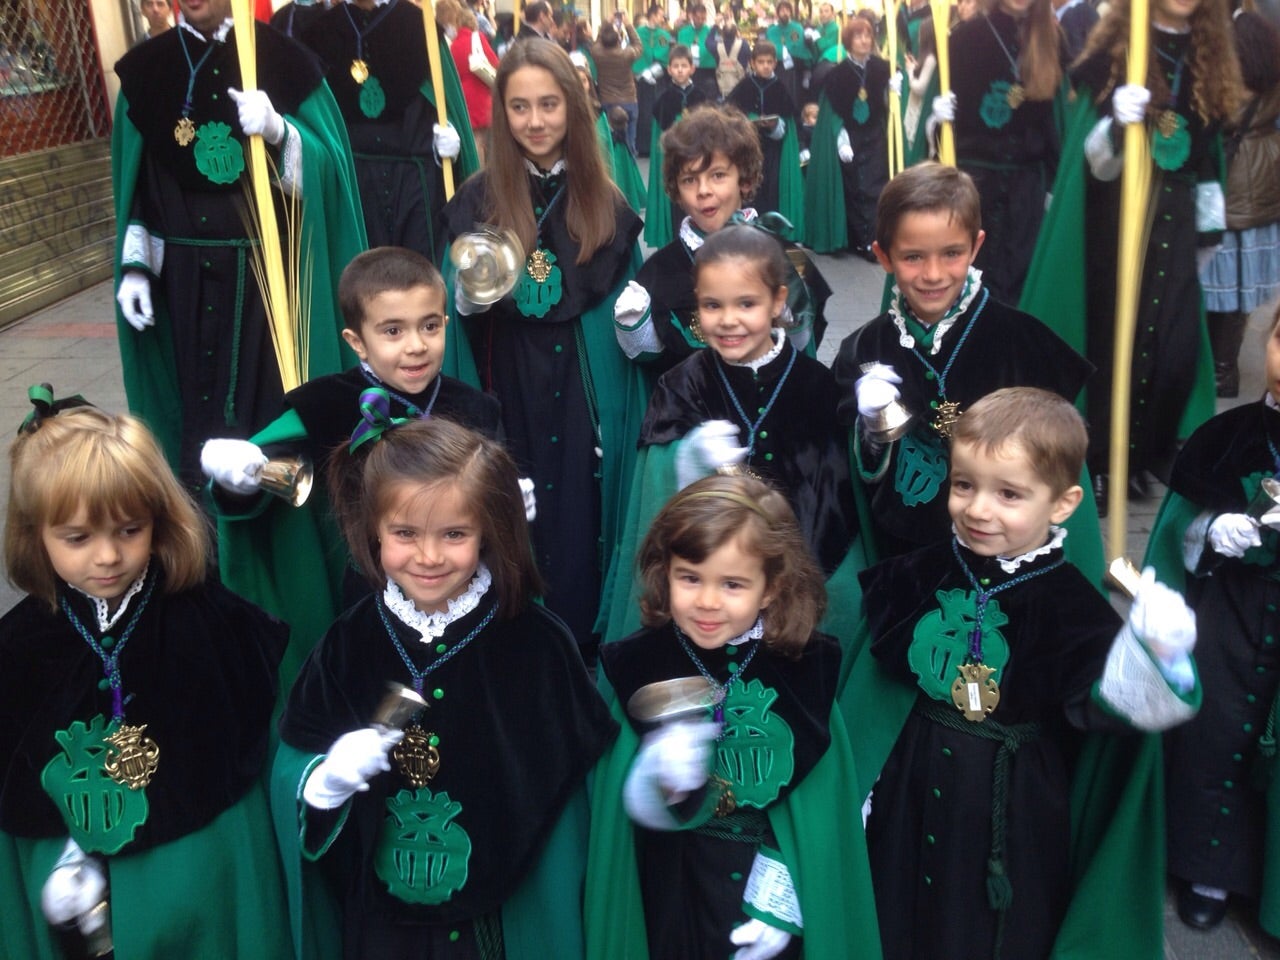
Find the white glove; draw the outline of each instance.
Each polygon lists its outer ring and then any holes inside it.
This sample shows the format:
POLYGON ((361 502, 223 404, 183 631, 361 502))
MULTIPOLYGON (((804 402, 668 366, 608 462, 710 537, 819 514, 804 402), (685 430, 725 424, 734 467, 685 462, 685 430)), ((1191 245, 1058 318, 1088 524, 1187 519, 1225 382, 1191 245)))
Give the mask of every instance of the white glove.
POLYGON ((676 455, 676 466, 677 482, 680 489, 714 472, 721 466, 740 463, 747 455, 747 448, 738 446, 739 434, 737 426, 725 420, 713 420, 702 423, 694 429, 680 442, 676 455))
POLYGON ((936 96, 932 102, 932 116, 940 122, 954 122, 956 114, 956 96, 953 90, 946 94, 936 96))
POLYGON ((650 82, 654 83, 663 76, 665 71, 663 67, 660 63, 654 63, 649 67, 647 72, 651 75, 652 79, 650 82))
POLYGON ((740 947, 732 956, 732 960, 769 960, 784 951, 793 937, 790 933, 771 926, 758 919, 751 919, 732 931, 730 938, 732 943, 740 947))
POLYGON ((461 149, 461 141, 460 136, 452 124, 438 124, 433 124, 433 143, 436 154, 442 159, 454 160, 459 156, 461 149))
POLYGON ((303 797, 307 804, 317 809, 327 810, 339 807, 357 792, 368 791, 368 780, 378 773, 390 770, 388 753, 403 737, 402 730, 381 730, 369 727, 344 734, 335 741, 322 762, 315 767, 304 785, 303 797))
POLYGON ((537 513, 536 508, 536 497, 533 479, 522 477, 518 479, 519 490, 522 496, 525 512, 527 522, 533 522, 536 518, 537 513))
POLYGON ((454 306, 456 313, 462 316, 471 315, 483 311, 485 307, 475 303, 467 297, 460 283, 455 281, 454 294, 454 306))
POLYGON ((784 118, 779 117, 773 128, 769 134, 769 138, 776 141, 782 140, 785 136, 786 132, 786 124, 784 118))
POLYGON ((1119 124, 1129 124, 1142 122, 1151 96, 1150 91, 1140 85, 1130 84, 1125 84, 1117 87, 1114 91, 1112 105, 1112 115, 1119 124))
POLYGON ((845 163, 850 163, 854 158, 854 152, 846 129, 842 128, 837 136, 837 151, 840 162, 845 163))
POLYGON ((647 290, 637 282, 631 279, 615 301, 614 312, 615 323, 625 328, 631 328, 643 320, 645 316, 650 312, 651 298, 647 290))
POLYGON ((867 417, 875 416, 900 397, 900 393, 896 385, 903 382, 891 365, 876 363, 855 382, 855 392, 860 415, 867 417))
POLYGON ((639 72, 638 79, 651 86, 656 85, 657 77, 652 72, 652 68, 648 68, 639 72))
POLYGON ((820 33, 816 28, 810 27, 804 30, 804 37, 810 41, 815 42, 820 38, 820 33))
POLYGON ((96 858, 85 853, 72 838, 68 840, 64 850, 44 884, 41 896, 41 906, 46 919, 53 925, 67 924, 81 916, 106 898, 107 880, 101 864, 96 858))
POLYGON ((806 148, 799 151, 799 163, 803 165, 807 164, 810 160, 811 155, 810 150, 806 148))
POLYGON ((1210 547, 1222 556, 1233 558, 1241 558, 1250 547, 1261 547, 1260 531, 1257 523, 1245 514, 1237 513, 1227 513, 1216 516, 1208 528, 1207 539, 1210 547))
POLYGON ((151 295, 150 278, 144 272, 131 270, 122 274, 116 297, 124 318, 135 331, 142 332, 154 325, 155 321, 151 295))
POLYGON ((258 446, 247 440, 224 438, 207 440, 201 451, 201 470, 220 486, 234 493, 245 495, 255 493, 259 488, 262 468, 268 459, 258 446))
POLYGON ((245 136, 261 135, 266 142, 277 147, 283 141, 285 130, 284 119, 274 108, 267 94, 261 90, 240 91, 234 88, 228 88, 228 93, 236 103, 240 125, 245 136))
POLYGON ((1196 641, 1196 623, 1194 614, 1186 604, 1181 594, 1156 580, 1154 567, 1146 567, 1143 572, 1141 583, 1130 608, 1128 623, 1132 630, 1156 656, 1167 664, 1182 654, 1189 654, 1194 648, 1196 641))
POLYGON ((897 70, 891 77, 888 85, 891 92, 900 97, 902 93, 903 81, 903 74, 901 70, 897 70))

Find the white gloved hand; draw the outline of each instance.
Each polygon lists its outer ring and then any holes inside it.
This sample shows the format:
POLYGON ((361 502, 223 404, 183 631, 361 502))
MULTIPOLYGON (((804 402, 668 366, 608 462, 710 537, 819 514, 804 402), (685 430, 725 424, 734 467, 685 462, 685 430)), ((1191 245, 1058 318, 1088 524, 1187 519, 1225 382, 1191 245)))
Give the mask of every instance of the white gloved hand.
POLYGON ((652 68, 647 68, 638 74, 638 79, 651 86, 656 85, 657 77, 652 72, 652 68))
POLYGON ((456 313, 462 316, 466 316, 481 312, 487 308, 475 303, 468 298, 465 293, 460 282, 455 281, 454 290, 454 308, 456 313))
POLYGON ((891 77, 888 85, 891 92, 900 97, 902 93, 903 81, 903 72, 897 69, 891 77))
POLYGON ((867 417, 875 416, 900 397, 900 393, 896 385, 903 381, 891 365, 876 363, 855 382, 855 393, 860 415, 867 417))
POLYGON ((1257 523, 1245 514, 1237 513, 1224 513, 1214 518, 1208 529, 1207 540, 1213 550, 1223 556, 1233 558, 1241 558, 1249 548, 1261 546, 1260 530, 1257 523))
POLYGON ((1169 662, 1180 654, 1188 654, 1194 649, 1197 634, 1195 617, 1180 593, 1156 580, 1154 567, 1148 567, 1143 570, 1141 583, 1130 608, 1128 622, 1135 635, 1162 661, 1169 662))
POLYGON ((41 906, 46 919, 53 925, 67 924, 81 916, 105 899, 107 888, 106 875, 99 861, 83 851, 73 839, 68 839, 64 850, 44 884, 41 896, 41 906))
POLYGON ((234 493, 245 495, 254 493, 259 489, 261 472, 268 459, 258 446, 247 440, 227 438, 218 438, 207 440, 201 451, 201 470, 220 486, 234 493))
POLYGON ((651 298, 647 289, 634 280, 630 280, 616 299, 614 309, 615 324, 630 329, 643 320, 644 316, 650 312, 651 298))
POLYGON ((653 77, 651 82, 655 82, 663 76, 665 72, 664 67, 659 63, 654 62, 649 68, 647 72, 653 77))
POLYGON ((665 725, 644 739, 635 762, 665 792, 669 803, 677 802, 705 784, 710 776, 714 745, 721 731, 720 725, 711 721, 681 721, 665 725))
POLYGON ((442 159, 454 160, 459 156, 461 149, 461 140, 459 134, 452 124, 443 125, 436 123, 433 127, 433 143, 436 154, 442 159))
POLYGON ((140 271, 131 270, 123 273, 117 292, 116 297, 124 318, 135 331, 142 332, 154 325, 155 321, 151 295, 150 279, 146 274, 140 271))
POLYGON ((277 147, 283 141, 285 130, 284 119, 274 108, 267 94, 261 90, 240 91, 235 88, 228 88, 228 93, 236 104, 240 126, 245 136, 261 135, 266 142, 277 147))
POLYGON ((946 94, 935 96, 932 102, 932 116, 941 122, 954 122, 956 115, 956 96, 953 90, 946 94))
POLYGON ((784 118, 780 116, 769 133, 769 138, 776 141, 781 140, 785 137, 786 131, 786 123, 784 118))
POLYGON ((680 442, 676 455, 676 466, 677 482, 680 489, 714 472, 721 466, 740 463, 747 455, 747 448, 739 446, 739 432, 737 426, 725 420, 715 420, 705 422, 696 427, 680 442))
POLYGON ((338 738, 331 747, 324 760, 315 767, 304 785, 303 798, 309 806, 324 810, 338 808, 357 792, 369 790, 368 780, 378 773, 390 770, 388 752, 403 738, 403 730, 381 730, 369 727, 347 733, 338 738))
POLYGON ((1146 109, 1151 97, 1150 91, 1140 85, 1130 84, 1125 84, 1117 87, 1113 93, 1112 108, 1112 115, 1117 123, 1124 124, 1141 123, 1145 117, 1146 109))
POLYGON ((810 160, 811 155, 810 150, 806 148, 799 151, 799 163, 803 165, 807 164, 810 160))
POLYGON ((522 477, 518 479, 518 485, 522 498, 527 522, 533 522, 536 518, 537 513, 536 508, 536 499, 534 483, 531 478, 522 477))
POLYGON ((790 933, 771 926, 758 919, 752 919, 731 931, 730 939, 732 943, 740 947, 732 956, 732 960, 769 960, 784 951, 793 937, 790 933))
POLYGON ((850 144, 846 141, 838 143, 837 151, 840 162, 845 163, 849 163, 853 161, 854 157, 854 152, 850 144))
POLYGON ((817 28, 809 27, 804 30, 804 37, 808 40, 816 43, 821 35, 817 28))

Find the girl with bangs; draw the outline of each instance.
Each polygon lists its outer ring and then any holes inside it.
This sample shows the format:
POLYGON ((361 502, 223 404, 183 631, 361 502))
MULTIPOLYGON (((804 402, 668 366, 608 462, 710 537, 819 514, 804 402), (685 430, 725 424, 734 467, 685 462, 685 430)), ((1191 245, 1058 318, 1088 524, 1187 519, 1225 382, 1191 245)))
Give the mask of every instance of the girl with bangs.
POLYGON ((275 848, 259 773, 266 756, 278 665, 287 629, 208 577, 208 535, 200 512, 173 475, 150 432, 134 417, 109 415, 76 399, 54 403, 48 385, 30 391, 35 407, 10 449, 12 478, 3 551, 9 580, 29 594, 0 620, 0 900, 0 955, 20 957, 98 956, 113 943, 119 957, 276 958, 291 951, 281 875, 270 851, 275 848))

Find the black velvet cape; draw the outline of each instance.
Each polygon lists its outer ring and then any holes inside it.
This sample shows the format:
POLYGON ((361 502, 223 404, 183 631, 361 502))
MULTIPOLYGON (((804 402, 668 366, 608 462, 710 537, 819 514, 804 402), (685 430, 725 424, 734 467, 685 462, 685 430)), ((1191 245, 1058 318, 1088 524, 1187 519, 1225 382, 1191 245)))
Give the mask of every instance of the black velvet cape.
MULTIPOLYGON (((796 123, 797 107, 785 86, 776 74, 767 81, 762 81, 749 73, 734 88, 725 100, 750 117, 769 116, 780 116, 790 130, 796 123)), ((783 140, 771 138, 768 133, 757 127, 756 132, 764 158, 762 181, 750 203, 763 213, 779 210, 779 175, 783 140)))
MULTIPOLYGON (((947 378, 946 396, 964 409, 995 389, 1013 386, 1038 386, 1074 401, 1092 370, 1090 365, 1054 333, 1031 316, 1004 305, 991 296, 964 342, 947 378)), ((899 387, 902 403, 918 418, 911 429, 933 435, 931 402, 939 398, 936 381, 929 378, 923 363, 899 342, 899 331, 886 312, 843 340, 832 369, 840 388, 840 421, 856 430, 855 442, 863 444, 864 465, 869 467, 875 456, 867 449, 858 421, 855 383, 862 374, 861 363, 878 362, 890 364, 904 381, 899 387)), ((897 441, 891 449, 888 469, 880 480, 869 483, 877 543, 882 556, 948 538, 950 529, 945 484, 930 501, 907 507, 893 483, 903 442, 897 441)), ((925 347, 918 347, 937 371, 943 370, 958 347, 965 326, 984 299, 981 291, 945 336, 940 353, 931 356, 925 347)))
MULTIPOLYGON (((454 822, 467 831, 472 843, 467 883, 446 902, 432 907, 406 904, 388 893, 372 866, 378 832, 386 816, 385 800, 408 786, 396 769, 372 778, 369 791, 357 793, 336 841, 322 859, 342 893, 349 938, 354 924, 365 932, 388 925, 424 927, 470 920, 497 910, 518 886, 536 860, 564 806, 616 734, 617 727, 589 677, 565 625, 543 607, 532 605, 510 620, 494 619, 466 646, 428 675, 423 693, 430 705, 419 722, 439 737, 440 768, 428 788, 463 805, 454 822)), ((390 680, 410 684, 412 680, 379 615, 380 595, 367 597, 346 611, 311 653, 296 682, 280 724, 281 739, 299 750, 323 754, 339 736, 369 724, 390 680)), ((476 609, 449 626, 441 640, 424 645, 416 632, 385 611, 404 648, 420 669, 437 658, 436 642, 453 647, 477 627, 494 604, 491 590, 476 609)), ((336 824, 333 815, 309 810, 305 846, 314 851, 336 824)))
POLYGON ((809 547, 828 575, 838 566, 859 530, 850 482, 845 432, 834 417, 838 400, 837 383, 825 366, 784 343, 781 353, 758 371, 723 363, 713 350, 707 349, 690 356, 661 377, 651 397, 639 440, 642 447, 677 442, 702 422, 719 419, 732 422, 739 427, 739 445, 746 445, 747 430, 719 374, 723 373, 742 408, 754 419, 768 402, 793 357, 795 361, 784 386, 757 433, 754 451, 745 465, 787 496, 809 547))
POLYGON ((844 59, 829 72, 823 83, 822 94, 848 134, 854 157, 851 163, 840 163, 844 192, 845 212, 848 223, 848 239, 851 246, 866 249, 874 239, 875 213, 880 193, 888 182, 887 125, 888 110, 887 97, 890 69, 887 60, 873 54, 862 68, 850 58, 844 59), (865 89, 867 96, 868 117, 861 122, 853 117, 854 105, 860 101, 859 93, 865 89))
MULTIPOLYGON (((121 655, 126 724, 147 724, 146 734, 160 747, 158 767, 146 791, 149 813, 121 854, 144 850, 193 833, 239 801, 259 777, 265 759, 276 688, 276 669, 287 640, 287 627, 213 581, 173 595, 164 593, 159 581, 121 655)), ((113 695, 98 688, 103 664, 61 610, 52 614, 44 601, 28 595, 0 621, 0 786, 0 831, 18 837, 55 837, 68 833, 61 814, 39 782, 44 766, 61 753, 53 733, 100 714, 110 723, 113 695)), ((100 639, 93 603, 60 582, 59 589, 82 624, 100 639)), ((139 593, 110 634, 119 639, 144 593, 139 593)), ((148 577, 163 580, 155 562, 148 577)))

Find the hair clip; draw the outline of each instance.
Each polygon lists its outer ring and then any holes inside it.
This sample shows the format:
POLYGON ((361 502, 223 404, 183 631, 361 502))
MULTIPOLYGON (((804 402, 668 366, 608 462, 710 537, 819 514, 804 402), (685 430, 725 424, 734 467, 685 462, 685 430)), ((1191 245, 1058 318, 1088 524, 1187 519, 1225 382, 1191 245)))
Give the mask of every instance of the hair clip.
POLYGON ((78 394, 59 400, 55 400, 52 386, 48 382, 29 386, 28 397, 34 409, 28 413, 18 428, 18 435, 34 433, 45 419, 55 416, 65 410, 81 407, 90 407, 95 406, 78 394))
POLYGON ((388 430, 408 422, 409 418, 390 416, 391 396, 387 390, 376 387, 371 387, 364 390, 359 397, 359 404, 361 419, 352 433, 348 448, 348 453, 354 453, 358 447, 370 441, 376 441, 388 430))
POLYGON ((749 218, 740 211, 735 211, 728 220, 732 224, 754 227, 780 240, 784 239, 794 228, 793 224, 783 215, 777 212, 769 212, 758 214, 753 218, 749 218))

